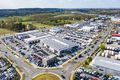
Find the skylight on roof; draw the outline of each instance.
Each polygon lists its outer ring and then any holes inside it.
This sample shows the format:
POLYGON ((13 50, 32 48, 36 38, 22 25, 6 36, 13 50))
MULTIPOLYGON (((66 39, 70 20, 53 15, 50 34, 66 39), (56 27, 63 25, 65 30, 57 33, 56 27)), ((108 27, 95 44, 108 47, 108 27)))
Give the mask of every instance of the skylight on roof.
POLYGON ((55 39, 51 39, 53 40, 54 40, 54 41, 66 46, 70 46, 69 45, 59 40, 55 39))

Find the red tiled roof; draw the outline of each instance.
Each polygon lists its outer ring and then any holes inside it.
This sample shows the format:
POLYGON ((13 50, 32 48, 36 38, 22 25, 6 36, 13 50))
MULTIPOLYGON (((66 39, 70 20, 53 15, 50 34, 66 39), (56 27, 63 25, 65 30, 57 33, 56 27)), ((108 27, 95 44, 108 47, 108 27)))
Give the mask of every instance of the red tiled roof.
POLYGON ((120 24, 120 22, 112 22, 115 24, 120 24))
POLYGON ((120 37, 120 34, 112 34, 112 36, 116 36, 120 37))
POLYGON ((99 78, 95 77, 91 77, 91 80, 101 80, 99 78))

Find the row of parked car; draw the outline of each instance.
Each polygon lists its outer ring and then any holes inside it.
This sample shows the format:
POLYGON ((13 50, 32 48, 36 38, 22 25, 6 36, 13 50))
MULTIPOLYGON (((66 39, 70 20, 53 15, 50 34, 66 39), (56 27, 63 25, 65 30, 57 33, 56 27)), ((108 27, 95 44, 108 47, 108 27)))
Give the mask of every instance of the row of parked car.
POLYGON ((36 55, 36 54, 32 54, 28 56, 29 61, 32 63, 36 64, 38 66, 42 67, 42 58, 36 55))
POLYGON ((3 38, 3 40, 9 47, 15 51, 19 52, 20 54, 24 56, 25 54, 28 50, 25 46, 26 45, 21 44, 20 42, 15 39, 15 37, 11 36, 3 38))
POLYGON ((20 76, 16 70, 12 65, 13 64, 11 64, 4 58, 0 58, 0 65, 4 65, 5 66, 0 66, 0 80, 19 80, 20 78, 20 76))
POLYGON ((5 70, 0 72, 0 80, 19 80, 20 78, 20 77, 16 71, 14 67, 11 67, 5 70))
POLYGON ((73 80, 119 80, 119 79, 112 76, 110 76, 104 73, 96 71, 97 70, 90 69, 83 67, 79 68, 75 73, 75 79, 73 80))
POLYGON ((0 58, 0 68, 1 68, 7 65, 9 63, 7 61, 2 58, 0 58))

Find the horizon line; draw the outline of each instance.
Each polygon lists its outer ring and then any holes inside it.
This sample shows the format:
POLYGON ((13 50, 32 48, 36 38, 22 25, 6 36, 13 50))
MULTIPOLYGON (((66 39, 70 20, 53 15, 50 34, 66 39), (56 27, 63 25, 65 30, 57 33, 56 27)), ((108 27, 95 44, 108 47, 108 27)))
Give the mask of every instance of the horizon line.
POLYGON ((29 8, 25 7, 26 8, 0 8, 0 10, 4 10, 2 9, 6 10, 5 9, 7 10, 8 9, 10 10, 15 9, 13 10, 18 9, 120 9, 120 8, 43 8, 33 7, 29 8))

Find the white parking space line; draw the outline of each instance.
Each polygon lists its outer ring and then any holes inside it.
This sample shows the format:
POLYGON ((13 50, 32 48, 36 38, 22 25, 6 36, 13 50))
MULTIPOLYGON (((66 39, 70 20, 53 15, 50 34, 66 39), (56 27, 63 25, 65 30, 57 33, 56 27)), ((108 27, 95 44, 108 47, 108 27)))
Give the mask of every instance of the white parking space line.
POLYGON ((20 58, 16 55, 15 56, 16 58, 20 58))

